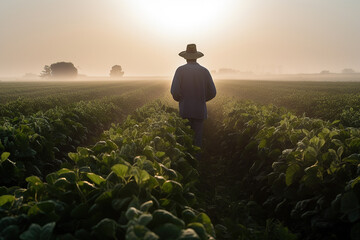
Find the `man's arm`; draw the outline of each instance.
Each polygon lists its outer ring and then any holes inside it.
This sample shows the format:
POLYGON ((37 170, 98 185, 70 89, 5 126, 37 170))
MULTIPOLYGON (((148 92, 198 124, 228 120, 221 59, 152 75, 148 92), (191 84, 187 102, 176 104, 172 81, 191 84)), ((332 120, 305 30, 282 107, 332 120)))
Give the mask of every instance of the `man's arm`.
POLYGON ((174 76, 172 83, 171 89, 171 93, 173 97, 174 100, 179 102, 180 101, 182 97, 181 93, 180 80, 180 74, 178 70, 179 69, 177 69, 174 76))
POLYGON ((206 101, 210 101, 212 99, 216 96, 216 90, 215 85, 211 76, 210 72, 208 70, 207 72, 207 79, 206 83, 207 81, 206 96, 206 101))

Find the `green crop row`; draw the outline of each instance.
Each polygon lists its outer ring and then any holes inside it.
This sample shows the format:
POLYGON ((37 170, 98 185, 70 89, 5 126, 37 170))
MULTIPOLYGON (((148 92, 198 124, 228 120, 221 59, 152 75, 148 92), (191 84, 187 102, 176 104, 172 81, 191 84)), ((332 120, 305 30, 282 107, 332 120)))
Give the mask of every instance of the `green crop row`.
POLYGON ((175 239, 179 240, 202 239, 200 240, 213 239, 215 234, 210 218, 206 214, 196 210, 197 199, 194 193, 194 185, 198 180, 197 161, 193 156, 199 150, 192 145, 192 131, 176 113, 175 109, 169 108, 157 101, 138 110, 121 125, 113 125, 104 135, 104 139, 89 147, 78 147, 77 152, 69 153, 69 157, 74 161, 74 168, 63 168, 47 175, 44 181, 34 175, 27 178, 27 188, 13 187, 0 187, 0 239, 135 239, 175 239))
POLYGON ((30 99, 52 98, 52 97, 56 98, 60 96, 65 101, 64 97, 71 99, 76 98, 80 96, 85 97, 78 100, 87 100, 85 98, 98 98, 104 96, 118 95, 124 92, 145 86, 146 85, 148 86, 152 84, 144 81, 133 82, 135 81, 108 81, 104 80, 102 81, 44 81, 16 82, 18 81, 10 82, 0 82, 0 103, 6 104, 5 103, 16 100, 20 97, 24 99, 30 99))
POLYGON ((80 101, 89 101, 106 97, 118 97, 128 93, 135 92, 140 89, 154 89, 155 86, 159 88, 160 82, 150 83, 140 81, 138 82, 83 82, 77 83, 61 82, 49 83, 51 82, 35 83, 3 83, 1 87, 0 108, 0 117, 18 117, 22 115, 28 116, 37 112, 40 111, 44 112, 55 107, 68 107, 80 101))
POLYGON ((273 104, 280 107, 284 107, 300 116, 304 114, 309 117, 332 121, 339 119, 344 126, 355 127, 360 127, 358 119, 358 113, 360 109, 360 95, 359 97, 360 85, 358 82, 331 82, 281 81, 239 81, 230 80, 226 81, 218 81, 217 86, 219 91, 241 100, 251 100, 261 104, 273 104))
POLYGON ((0 184, 10 186, 14 184, 21 184, 27 176, 34 175, 41 177, 45 176, 49 172, 59 168, 60 164, 64 161, 62 151, 65 150, 73 150, 77 146, 86 142, 93 132, 101 130, 103 124, 111 121, 115 115, 119 116, 121 110, 111 103, 98 101, 93 101, 89 102, 80 102, 69 108, 56 107, 45 112, 39 112, 28 117, 22 116, 15 118, 3 118, 0 128, 0 153, 9 155, 6 160, 4 158, 0 165, 0 184))
POLYGON ((145 88, 146 91, 152 91, 145 99, 143 96, 143 89, 116 97, 105 98, 86 102, 81 101, 64 107, 56 107, 43 112, 41 111, 27 116, 21 115, 17 117, 3 117, 0 121, 0 155, 5 153, 10 155, 3 159, 0 164, 0 184, 8 186, 15 185, 22 185, 26 177, 32 175, 43 177, 48 173, 59 168, 60 164, 67 161, 67 152, 75 150, 77 146, 91 142, 93 138, 97 139, 104 129, 108 128, 112 122, 120 121, 125 116, 136 108, 142 105, 148 100, 158 96, 162 91, 151 88, 145 88))
POLYGON ((302 239, 359 239, 360 235, 360 129, 354 128, 345 128, 337 122, 327 122, 322 120, 296 116, 284 110, 271 105, 263 106, 248 102, 236 102, 230 104, 226 109, 225 118, 222 126, 217 134, 221 147, 223 163, 226 167, 224 172, 232 181, 236 183, 232 190, 240 195, 244 195, 260 204, 268 213, 267 217, 279 219, 284 222, 294 232, 299 233, 302 239))

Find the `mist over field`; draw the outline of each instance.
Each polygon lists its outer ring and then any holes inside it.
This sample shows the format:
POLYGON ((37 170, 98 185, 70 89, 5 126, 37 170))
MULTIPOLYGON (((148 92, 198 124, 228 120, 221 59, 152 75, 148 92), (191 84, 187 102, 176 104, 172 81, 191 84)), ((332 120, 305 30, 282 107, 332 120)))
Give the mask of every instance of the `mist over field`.
POLYGON ((309 0, 286 1, 282 0, 262 1, 241 0, 209 1, 198 0, 174 1, 154 0, 150 1, 130 0, 117 1, 113 0, 101 1, 91 0, 71 1, 19 0, 15 1, 5 0, 0 2, 0 77, 18 77, 39 75, 45 66, 61 61, 72 62, 82 76, 97 76, 108 77, 111 67, 117 64, 122 66, 126 76, 172 76, 176 68, 185 62, 177 55, 189 43, 196 43, 198 47, 205 55, 199 62, 213 72, 227 72, 230 68, 237 76, 278 74, 319 73, 323 71, 338 73, 347 68, 360 72, 360 28, 359 1, 353 0, 346 1, 324 0, 313 1, 309 0))

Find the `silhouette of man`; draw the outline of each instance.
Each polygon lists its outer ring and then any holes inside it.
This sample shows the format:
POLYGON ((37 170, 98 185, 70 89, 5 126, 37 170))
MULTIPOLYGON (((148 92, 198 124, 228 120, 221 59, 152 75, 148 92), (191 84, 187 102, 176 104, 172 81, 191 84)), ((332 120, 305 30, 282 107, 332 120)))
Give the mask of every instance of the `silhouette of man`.
POLYGON ((197 50, 195 44, 188 44, 186 50, 179 53, 180 56, 186 59, 187 63, 177 68, 172 82, 171 91, 174 100, 179 102, 179 106, 180 116, 189 120, 191 128, 195 131, 194 142, 195 145, 201 147, 203 127, 203 122, 207 117, 207 111, 206 102, 212 99, 216 96, 216 89, 212 78, 209 71, 204 67, 197 63, 196 59, 205 55, 197 50))

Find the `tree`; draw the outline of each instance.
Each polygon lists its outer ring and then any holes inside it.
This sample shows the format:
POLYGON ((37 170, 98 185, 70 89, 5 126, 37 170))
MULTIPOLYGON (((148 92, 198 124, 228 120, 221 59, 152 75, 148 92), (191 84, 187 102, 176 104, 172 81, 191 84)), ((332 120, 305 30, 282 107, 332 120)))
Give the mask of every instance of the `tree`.
POLYGON ((40 77, 44 78, 48 78, 51 77, 51 70, 50 66, 46 65, 45 64, 44 69, 40 74, 40 77))
POLYGON ((119 65, 114 65, 111 70, 110 73, 110 77, 114 78, 118 77, 122 77, 124 74, 123 70, 122 72, 122 67, 119 65))
POLYGON ((356 72, 352 69, 350 68, 346 68, 342 70, 342 73, 345 74, 353 74, 356 72))
POLYGON ((43 71, 41 72, 40 77, 44 78, 48 78, 52 77, 57 78, 55 77, 68 78, 74 78, 78 75, 78 71, 74 65, 70 62, 59 62, 49 65, 45 65, 43 71))
POLYGON ((330 74, 330 71, 328 70, 324 70, 319 73, 321 74, 330 74))
POLYGON ((51 72, 51 76, 57 78, 57 77, 66 78, 74 78, 77 76, 78 72, 77 68, 75 67, 73 63, 69 62, 58 62, 50 65, 51 72))

